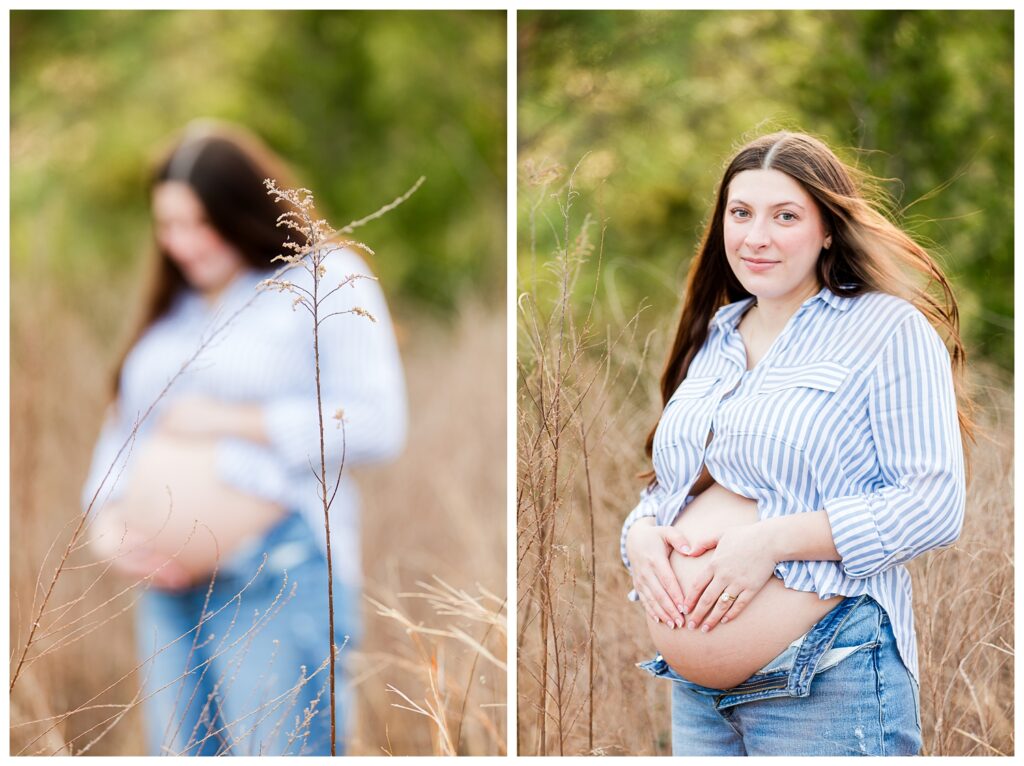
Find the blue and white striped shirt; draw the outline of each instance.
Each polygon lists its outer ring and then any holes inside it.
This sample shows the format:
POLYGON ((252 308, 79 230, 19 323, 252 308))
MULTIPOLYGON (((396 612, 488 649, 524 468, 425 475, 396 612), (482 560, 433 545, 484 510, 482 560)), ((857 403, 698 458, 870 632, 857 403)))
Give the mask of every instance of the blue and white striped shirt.
MULTIPOLYGON (((96 505, 119 498, 127 484, 133 460, 168 406, 181 394, 200 394, 230 402, 262 404, 268 445, 236 438, 219 439, 217 472, 226 484, 304 514, 322 545, 325 541, 322 503, 310 464, 319 467, 319 436, 312 343, 312 318, 303 308, 292 309, 294 294, 261 290, 254 302, 238 315, 189 367, 139 429, 133 450, 126 450, 100 494, 96 505), (124 465, 121 479, 110 488, 124 465)), ((342 456, 342 433, 332 415, 340 408, 344 413, 344 458, 346 469, 330 512, 334 571, 340 580, 356 584, 361 578, 357 492, 349 473, 350 466, 394 457, 404 443, 406 424, 405 386, 397 345, 383 294, 376 280, 359 279, 330 296, 320 307, 321 316, 358 306, 370 312, 376 321, 349 314, 327 318, 320 327, 320 361, 328 477, 336 475, 342 456)), ((121 374, 119 398, 104 422, 81 498, 86 508, 136 421, 209 333, 253 297, 260 281, 274 273, 247 270, 234 279, 212 308, 194 290, 181 293, 167 314, 148 328, 126 358, 121 374)), ((352 250, 338 250, 327 256, 328 271, 320 286, 323 295, 350 274, 371 275, 366 263, 352 250)), ((292 268, 282 278, 312 290, 312 277, 303 268, 292 268)))
POLYGON ((624 522, 620 548, 626 567, 625 533, 638 518, 654 517, 658 525, 671 525, 692 499, 687 495, 705 464, 711 476, 726 489, 757 501, 759 518, 826 510, 840 561, 789 561, 778 564, 775 573, 788 588, 819 593, 819 597, 871 595, 888 613, 903 661, 916 679, 918 665, 907 561, 931 549, 952 544, 961 532, 965 501, 965 468, 949 354, 937 332, 910 302, 874 291, 857 297, 840 297, 825 288, 802 304, 758 364, 748 372, 745 347, 736 326, 753 298, 725 305, 714 315, 707 339, 665 407, 654 438, 652 459, 657 483, 642 492, 640 502, 624 522))

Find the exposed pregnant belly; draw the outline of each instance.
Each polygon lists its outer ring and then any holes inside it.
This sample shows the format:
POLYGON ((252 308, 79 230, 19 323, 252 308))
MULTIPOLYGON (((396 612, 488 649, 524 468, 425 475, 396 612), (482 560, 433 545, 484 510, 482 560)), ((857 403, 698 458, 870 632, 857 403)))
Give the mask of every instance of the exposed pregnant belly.
MULTIPOLYGON (((707 633, 686 628, 674 630, 648 619, 648 625, 657 650, 678 674, 690 681, 708 687, 726 689, 735 686, 748 678, 781 652, 835 606, 842 597, 820 600, 816 594, 788 589, 773 575, 736 619, 716 626, 707 633)), ((754 523, 758 520, 756 501, 735 494, 718 484, 711 484, 689 504, 673 525, 689 534, 698 537, 734 526, 754 523)), ((690 594, 695 579, 713 551, 696 558, 673 553, 669 561, 685 593, 690 594)))
POLYGON ((97 518, 95 532, 102 536, 93 544, 98 553, 109 555, 134 546, 175 558, 177 562, 196 578, 209 574, 217 563, 247 540, 265 531, 283 516, 283 509, 276 504, 225 485, 217 475, 216 441, 176 437, 156 433, 141 443, 130 474, 122 479, 127 482, 124 493, 116 503, 108 504, 97 518))

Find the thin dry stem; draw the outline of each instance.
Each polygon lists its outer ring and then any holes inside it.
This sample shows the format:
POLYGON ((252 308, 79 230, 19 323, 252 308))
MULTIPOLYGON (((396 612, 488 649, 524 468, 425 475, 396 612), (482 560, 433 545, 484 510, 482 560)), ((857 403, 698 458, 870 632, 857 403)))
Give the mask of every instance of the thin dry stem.
MULTIPOLYGON (((382 216, 401 205, 421 186, 426 178, 422 177, 405 194, 371 214, 335 231, 331 231, 326 220, 315 218, 313 193, 306 189, 280 189, 272 179, 264 180, 268 192, 276 201, 290 204, 293 208, 279 215, 278 226, 285 226, 302 235, 304 243, 289 243, 293 255, 281 254, 275 258, 286 262, 289 267, 302 266, 313 278, 312 292, 287 280, 270 279, 260 283, 259 288, 291 292, 296 296, 291 307, 302 306, 312 317, 314 368, 320 451, 320 471, 317 478, 323 510, 325 531, 328 599, 330 727, 331 755, 337 755, 335 678, 337 647, 334 643, 335 625, 333 570, 330 523, 330 508, 340 483, 345 461, 343 450, 333 491, 328 498, 328 486, 320 359, 320 326, 326 319, 345 314, 352 314, 376 322, 375 318, 363 308, 357 307, 321 315, 322 303, 337 291, 366 276, 355 274, 349 276, 321 297, 321 280, 327 275, 326 256, 337 247, 328 247, 330 241, 382 216)), ((338 423, 344 435, 344 417, 338 417, 338 423)), ((355 243, 365 249, 370 249, 360 243, 355 243)))

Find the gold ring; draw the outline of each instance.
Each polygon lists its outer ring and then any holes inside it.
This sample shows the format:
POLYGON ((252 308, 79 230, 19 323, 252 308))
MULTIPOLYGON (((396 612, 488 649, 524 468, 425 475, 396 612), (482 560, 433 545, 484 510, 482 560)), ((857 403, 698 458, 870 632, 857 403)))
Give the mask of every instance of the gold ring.
POLYGON ((736 600, 737 597, 731 595, 724 591, 721 597, 720 596, 720 601, 728 603, 736 600))

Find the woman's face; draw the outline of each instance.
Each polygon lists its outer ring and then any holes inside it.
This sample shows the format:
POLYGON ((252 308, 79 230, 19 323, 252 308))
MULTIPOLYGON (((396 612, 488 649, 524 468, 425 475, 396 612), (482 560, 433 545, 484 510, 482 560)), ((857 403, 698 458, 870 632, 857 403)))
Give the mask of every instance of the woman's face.
POLYGON ((167 181, 156 186, 153 193, 153 212, 157 242, 180 269, 191 286, 200 292, 212 296, 220 292, 246 265, 239 251, 219 234, 208 220, 203 204, 188 184, 178 181, 167 181))
POLYGON ((727 190, 724 223, 724 244, 730 266, 743 287, 761 301, 801 302, 820 290, 816 272, 817 260, 828 235, 815 200, 790 176, 778 170, 755 169, 739 172, 733 178, 727 190))

